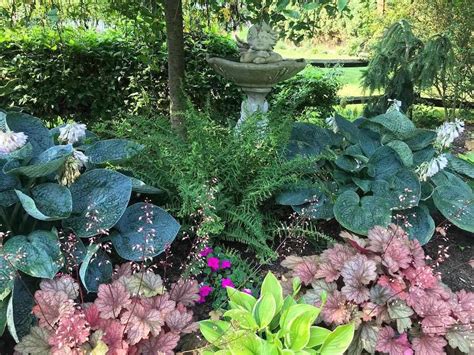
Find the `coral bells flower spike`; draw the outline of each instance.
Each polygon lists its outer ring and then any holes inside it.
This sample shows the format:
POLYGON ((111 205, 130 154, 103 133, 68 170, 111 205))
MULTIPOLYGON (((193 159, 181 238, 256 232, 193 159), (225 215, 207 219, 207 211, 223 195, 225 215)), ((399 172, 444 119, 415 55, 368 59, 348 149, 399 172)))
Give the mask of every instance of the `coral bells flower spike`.
POLYGON ((59 141, 68 143, 69 144, 73 144, 77 142, 86 135, 86 128, 87 128, 85 124, 80 124, 73 122, 74 123, 67 124, 59 129, 60 133, 59 137, 59 141))
POLYGON ((0 153, 7 154, 12 152, 22 147, 26 144, 28 136, 21 132, 14 132, 10 131, 4 132, 0 130, 0 153))
POLYGON ((213 249, 207 246, 199 253, 200 256, 205 257, 212 253, 213 251, 213 249))
POLYGON ((222 288, 231 287, 231 288, 235 288, 235 286, 230 278, 224 278, 223 280, 222 278, 221 284, 222 288))
POLYGON ((230 260, 222 260, 221 264, 221 268, 224 269, 231 268, 231 264, 232 265, 230 260))
POLYGON ((219 259, 215 257, 211 257, 207 259, 207 263, 208 267, 210 267, 212 271, 216 272, 219 268, 219 259))

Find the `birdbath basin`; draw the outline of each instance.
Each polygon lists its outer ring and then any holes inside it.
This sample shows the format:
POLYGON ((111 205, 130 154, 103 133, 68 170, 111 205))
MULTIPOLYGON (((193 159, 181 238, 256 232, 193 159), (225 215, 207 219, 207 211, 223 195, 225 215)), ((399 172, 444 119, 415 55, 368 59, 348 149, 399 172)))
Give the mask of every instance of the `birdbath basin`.
MULTIPOLYGON (((207 60, 210 66, 218 73, 224 77, 232 81, 243 90, 247 97, 242 101, 241 108, 240 118, 237 123, 236 128, 240 127, 247 117, 257 112, 266 113, 269 107, 266 97, 273 87, 280 82, 289 79, 305 68, 307 63, 303 60, 283 60, 271 63, 258 64, 254 63, 244 63, 217 57, 207 58, 207 60)), ((266 120, 261 122, 260 126, 266 126, 266 120)))

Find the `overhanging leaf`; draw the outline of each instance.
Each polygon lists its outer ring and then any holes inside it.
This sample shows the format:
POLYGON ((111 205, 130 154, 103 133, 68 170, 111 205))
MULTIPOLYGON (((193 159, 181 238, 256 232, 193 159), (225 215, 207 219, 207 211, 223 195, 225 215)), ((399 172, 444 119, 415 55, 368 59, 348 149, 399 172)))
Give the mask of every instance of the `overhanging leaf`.
POLYGON ((435 225, 434 221, 429 212, 428 208, 424 205, 419 205, 419 206, 403 211, 399 211, 395 217, 396 219, 400 219, 399 223, 407 233, 412 240, 415 239, 419 241, 421 245, 425 244, 430 240, 433 235, 435 229, 435 225))
POLYGON ((381 179, 395 175, 400 169, 403 165, 397 153, 391 148, 387 146, 381 146, 376 150, 370 158, 368 164, 368 172, 370 176, 381 179))
POLYGON ((371 190, 373 191, 374 195, 390 201, 391 209, 402 210, 413 207, 418 205, 421 194, 421 186, 417 176, 410 170, 403 168, 393 176, 389 176, 382 180, 376 180, 371 183, 371 190))
POLYGON ((115 163, 119 163, 130 159, 138 154, 144 147, 137 143, 123 139, 110 139, 108 140, 103 140, 96 142, 85 149, 85 154, 89 159, 90 163, 94 164, 115 163))
POLYGON ((9 332, 17 343, 25 336, 28 334, 35 318, 32 313, 32 309, 34 304, 34 300, 32 296, 34 292, 31 280, 24 278, 20 279, 19 277, 15 279, 12 294, 9 301, 7 309, 7 324, 9 332))
POLYGON ((407 144, 405 142, 397 140, 395 140, 388 143, 387 146, 391 147, 394 151, 395 150, 398 155, 400 159, 406 167, 409 167, 413 165, 413 154, 411 150, 407 144))
POLYGON ((88 247, 86 256, 80 268, 79 272, 82 283, 88 292, 97 292, 100 284, 107 283, 111 280, 113 270, 112 263, 110 259, 105 252, 101 249, 99 244, 92 244, 88 247))
POLYGON ((435 205, 445 218, 458 227, 470 232, 474 232, 474 194, 468 185, 463 182, 455 185, 443 185, 436 188, 433 194, 433 200, 435 205))

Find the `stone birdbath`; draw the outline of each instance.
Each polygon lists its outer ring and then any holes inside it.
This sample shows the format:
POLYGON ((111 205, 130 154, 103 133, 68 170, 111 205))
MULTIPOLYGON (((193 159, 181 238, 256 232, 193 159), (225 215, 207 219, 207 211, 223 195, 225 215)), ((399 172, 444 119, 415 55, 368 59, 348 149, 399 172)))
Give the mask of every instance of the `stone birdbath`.
MULTIPOLYGON (((241 115, 236 127, 239 128, 247 117, 257 112, 266 113, 269 107, 266 97, 273 87, 280 82, 289 79, 305 68, 307 63, 302 59, 298 60, 287 60, 273 50, 277 40, 277 34, 265 23, 261 23, 250 27, 247 38, 247 42, 243 41, 236 37, 237 42, 240 49, 240 61, 234 61, 216 57, 206 59, 210 65, 216 72, 235 83, 247 95, 241 105, 241 115)), ((266 121, 262 123, 266 125, 266 121)))

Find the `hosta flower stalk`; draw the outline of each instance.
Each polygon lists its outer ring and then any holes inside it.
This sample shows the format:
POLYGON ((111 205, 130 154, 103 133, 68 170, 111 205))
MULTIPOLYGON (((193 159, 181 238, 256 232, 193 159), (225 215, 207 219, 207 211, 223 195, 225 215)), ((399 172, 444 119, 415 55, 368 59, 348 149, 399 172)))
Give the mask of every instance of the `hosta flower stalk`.
POLYGON ((442 125, 436 129, 437 136, 436 141, 436 145, 441 148, 446 148, 450 146, 456 138, 460 136, 460 135, 464 130, 464 122, 456 118, 453 122, 446 122, 442 125))
POLYGON ((59 141, 64 142, 69 144, 73 144, 77 142, 86 135, 86 125, 73 122, 74 123, 67 124, 63 127, 59 128, 60 135, 59 136, 59 141))
POLYGON ((416 170, 421 181, 426 181, 428 178, 433 176, 443 169, 448 165, 448 161, 444 153, 438 156, 427 162, 422 163, 416 170))
POLYGON ((26 144, 28 138, 27 135, 22 132, 15 132, 7 130, 6 132, 0 131, 0 153, 7 154, 12 152, 22 147, 26 144))

